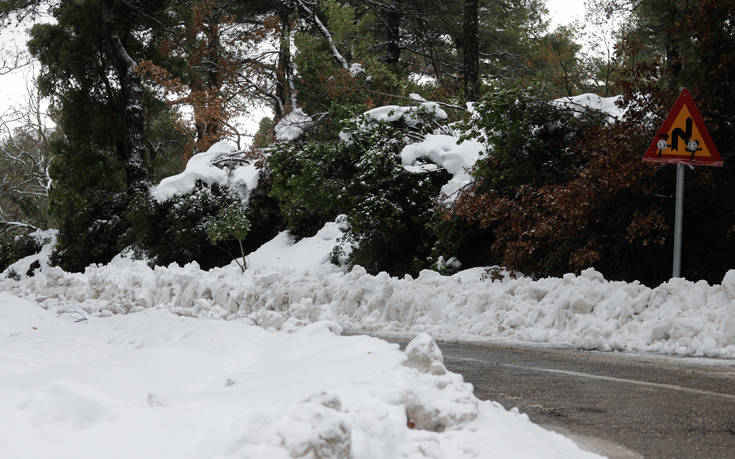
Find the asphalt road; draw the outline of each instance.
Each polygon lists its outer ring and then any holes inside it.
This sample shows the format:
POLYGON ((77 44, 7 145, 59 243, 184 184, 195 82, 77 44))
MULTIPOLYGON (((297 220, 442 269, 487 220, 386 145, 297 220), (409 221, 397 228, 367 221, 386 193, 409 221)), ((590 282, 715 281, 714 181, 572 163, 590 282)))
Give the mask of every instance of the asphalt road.
POLYGON ((716 361, 705 364, 695 359, 677 359, 665 357, 579 351, 564 349, 500 345, 449 344, 444 342, 441 346, 447 369, 463 374, 465 381, 472 383, 479 398, 497 401, 507 408, 517 407, 522 412, 527 413, 533 422, 571 437, 583 448, 614 458, 735 458, 735 361, 716 361))

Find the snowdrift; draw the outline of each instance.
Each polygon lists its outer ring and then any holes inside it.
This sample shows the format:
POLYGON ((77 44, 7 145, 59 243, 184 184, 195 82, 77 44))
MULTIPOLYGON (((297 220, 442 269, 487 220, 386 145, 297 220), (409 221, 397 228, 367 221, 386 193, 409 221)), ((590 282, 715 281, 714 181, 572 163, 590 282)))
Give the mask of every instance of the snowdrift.
POLYGON ((419 335, 402 353, 396 345, 365 336, 337 337, 338 325, 325 322, 313 323, 293 333, 271 333, 244 320, 231 321, 190 319, 156 308, 137 313, 80 321, 80 315, 45 309, 6 293, 0 293, 0 421, 3 425, 4 441, 0 443, 0 457, 18 459, 47 457, 76 459, 287 458, 362 459, 385 458, 466 458, 491 456, 501 458, 597 458, 577 448, 569 439, 536 426, 516 410, 508 411, 496 403, 479 401, 461 376, 445 370, 440 350, 428 335, 419 335))
POLYGON ((90 266, 85 273, 68 273, 56 268, 49 268, 21 281, 0 280, 0 288, 37 301, 43 306, 100 316, 139 311, 157 306, 185 316, 230 318, 247 317, 268 328, 291 330, 319 320, 332 320, 353 331, 411 335, 424 331, 436 338, 456 340, 499 340, 543 343, 587 349, 666 353, 684 356, 735 358, 735 270, 728 271, 720 286, 675 278, 653 289, 637 283, 611 282, 592 269, 585 270, 579 277, 569 273, 562 278, 487 280, 481 268, 470 269, 448 277, 426 270, 417 277, 394 278, 385 273, 371 275, 359 266, 347 273, 327 263, 304 270, 256 265, 243 274, 234 266, 203 271, 195 264, 150 268, 143 262, 119 258, 107 266, 90 266))

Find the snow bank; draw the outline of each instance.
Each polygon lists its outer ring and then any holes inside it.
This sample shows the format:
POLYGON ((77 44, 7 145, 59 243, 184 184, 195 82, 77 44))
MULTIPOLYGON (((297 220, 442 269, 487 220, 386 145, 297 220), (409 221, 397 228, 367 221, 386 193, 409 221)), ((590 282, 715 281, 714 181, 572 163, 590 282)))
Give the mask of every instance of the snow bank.
POLYGON ((460 189, 473 181, 469 172, 485 149, 481 143, 473 140, 467 140, 460 143, 459 138, 454 136, 439 134, 432 134, 425 137, 423 141, 405 146, 401 153, 402 164, 408 171, 420 173, 431 169, 437 165, 443 168, 453 176, 447 184, 442 186, 441 192, 448 197, 449 201, 453 201, 460 189), (420 161, 427 158, 433 165, 420 161))
POLYGON ((257 187, 259 178, 259 170, 252 164, 247 163, 240 159, 233 168, 233 157, 237 152, 237 147, 227 142, 221 141, 216 143, 207 151, 196 154, 188 161, 185 169, 182 173, 165 178, 156 186, 150 189, 151 194, 157 201, 162 202, 177 196, 189 193, 193 191, 198 180, 209 186, 216 184, 222 187, 226 186, 238 191, 245 201, 251 191, 257 187), (218 161, 223 164, 217 165, 218 161))
POLYGON ((570 97, 564 97, 553 101, 554 104, 574 110, 587 109, 592 109, 600 111, 606 114, 613 120, 622 120, 625 114, 626 110, 617 106, 617 103, 621 100, 621 96, 603 98, 595 94, 588 93, 570 97))
POLYGON ((280 141, 292 141, 297 139, 302 136, 305 131, 311 127, 314 123, 313 119, 309 116, 300 108, 296 108, 277 123, 274 129, 276 139, 280 141))
POLYGON ((570 440, 532 424, 527 416, 494 403, 476 399, 461 376, 446 371, 435 343, 426 335, 417 336, 404 355, 395 344, 364 336, 335 336, 336 324, 317 322, 292 333, 270 333, 245 321, 208 321, 177 316, 160 309, 147 309, 139 313, 102 318, 57 312, 0 292, 0 415, 5 439, 0 445, 0 457, 19 459, 45 457, 82 459, 101 458, 327 458, 467 458, 491 456, 501 458, 587 458, 596 456, 580 451, 570 440))
POLYGON ((735 271, 728 272, 720 286, 675 278, 653 289, 637 283, 611 282, 592 269, 585 270, 579 277, 568 273, 562 278, 485 280, 479 267, 446 277, 425 269, 417 279, 391 277, 385 273, 370 276, 360 266, 346 273, 331 265, 324 265, 304 271, 288 268, 270 268, 265 262, 257 263, 244 275, 234 266, 202 272, 196 264, 150 268, 143 262, 119 260, 108 266, 91 266, 82 274, 50 268, 22 281, 0 280, 0 288, 25 297, 38 297, 42 305, 59 305, 93 315, 108 315, 156 307, 162 307, 189 316, 234 318, 246 316, 272 329, 289 329, 320 320, 330 320, 352 330, 411 335, 424 331, 437 338, 456 340, 481 340, 494 339, 552 344, 587 349, 666 353, 680 355, 735 358, 735 271))
POLYGON ((313 270, 326 265, 330 262, 333 249, 338 245, 342 237, 345 223, 344 217, 340 215, 335 222, 329 222, 312 237, 303 238, 297 241, 288 231, 281 232, 274 238, 247 256, 248 267, 252 269, 261 268, 277 268, 302 271, 313 270))

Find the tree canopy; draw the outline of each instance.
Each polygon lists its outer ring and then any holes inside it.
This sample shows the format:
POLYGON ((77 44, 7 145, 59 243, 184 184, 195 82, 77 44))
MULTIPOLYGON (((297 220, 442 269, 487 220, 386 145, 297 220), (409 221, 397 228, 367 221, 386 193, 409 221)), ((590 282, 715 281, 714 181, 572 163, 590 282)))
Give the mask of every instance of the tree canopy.
MULTIPOLYGON (((455 256, 470 265, 501 263, 534 275, 556 275, 593 265, 614 278, 659 281, 666 276, 672 214, 670 169, 641 164, 642 151, 681 87, 690 88, 718 145, 728 145, 735 137, 732 85, 735 80, 735 0, 591 0, 585 21, 550 30, 543 0, 287 0, 238 2, 231 0, 0 0, 0 23, 6 26, 46 14, 54 20, 33 26, 27 50, 39 62, 38 93, 49 100, 55 130, 36 129, 38 122, 4 130, 0 144, 6 186, 0 190, 0 225, 17 230, 54 225, 61 229, 54 261, 68 269, 80 269, 92 262, 105 262, 129 244, 160 260, 183 262, 196 258, 211 267, 285 228, 302 237, 341 213, 354 248, 349 262, 397 274, 419 270, 455 256), (259 164, 258 187, 246 196, 200 182, 191 196, 164 203, 152 200, 148 189, 162 178, 181 171, 186 160, 223 140, 236 143, 240 163, 259 164), (437 197, 447 171, 439 167, 417 176, 402 164, 403 147, 440 135, 481 142, 485 148, 450 206, 437 197), (551 102, 556 98, 584 93, 616 97, 626 116, 616 121, 551 102), (260 121, 258 133, 245 133, 238 123, 243 116, 265 104, 273 115, 260 121), (303 135, 286 138, 278 134, 279 121, 304 119, 303 135), (382 105, 402 109, 375 122, 360 115, 382 105), (184 249, 162 241, 166 233, 184 249)), ((735 257, 734 185, 730 152, 723 148, 724 169, 694 171, 687 190, 688 275, 715 280, 735 257), (717 254, 705 256, 707 241, 716 241, 717 254)), ((4 54, 2 66, 21 65, 4 54)))

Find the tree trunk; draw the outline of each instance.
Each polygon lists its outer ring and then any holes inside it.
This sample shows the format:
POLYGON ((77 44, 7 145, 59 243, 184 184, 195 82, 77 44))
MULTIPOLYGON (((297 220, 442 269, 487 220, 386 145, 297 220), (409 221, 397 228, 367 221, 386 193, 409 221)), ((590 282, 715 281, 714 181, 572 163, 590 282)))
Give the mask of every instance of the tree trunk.
MULTIPOLYGON (((281 36, 279 48, 277 71, 276 72, 278 89, 277 93, 284 106, 291 104, 291 110, 296 108, 297 104, 294 81, 294 72, 290 48, 291 40, 291 15, 294 11, 291 7, 282 6, 279 9, 279 16, 281 24, 281 36)), ((290 110, 284 107, 284 116, 290 110)))
POLYGON ((465 101, 476 101, 479 96, 479 27, 478 6, 479 0, 465 0, 464 4, 463 51, 464 56, 463 70, 465 97, 465 101))
POLYGON ((123 146, 127 184, 127 190, 129 195, 145 190, 147 174, 144 161, 146 148, 144 141, 143 90, 142 80, 136 71, 136 64, 125 48, 115 26, 115 22, 109 10, 104 7, 103 18, 107 26, 111 53, 120 86, 120 91, 123 102, 123 117, 125 122, 126 130, 123 146))
POLYGON ((393 0, 389 6, 388 12, 386 18, 386 22, 388 30, 388 41, 386 53, 386 63, 394 68, 398 67, 400 56, 400 27, 402 20, 401 0, 393 0))
POLYGON ((125 145, 127 188, 129 194, 146 189, 146 170, 144 162, 145 152, 144 133, 143 98, 143 88, 141 78, 135 71, 135 63, 124 48, 120 39, 115 31, 111 35, 115 56, 117 71, 122 93, 124 106, 123 116, 127 130, 125 141, 125 145))
POLYGON ((680 53, 680 49, 678 41, 680 38, 675 34, 670 25, 675 23, 683 13, 674 1, 666 11, 668 19, 665 23, 665 64, 668 75, 668 89, 675 91, 679 91, 679 77, 683 68, 680 53))
POLYGON ((205 42, 204 62, 200 63, 205 69, 202 73, 203 81, 198 81, 198 87, 191 89, 200 93, 202 98, 192 105, 195 112, 194 116, 197 135, 196 146, 197 152, 205 151, 220 139, 224 127, 225 117, 223 102, 221 98, 221 89, 222 85, 220 67, 221 49, 219 24, 220 18, 217 11, 209 11, 203 27, 205 42))

